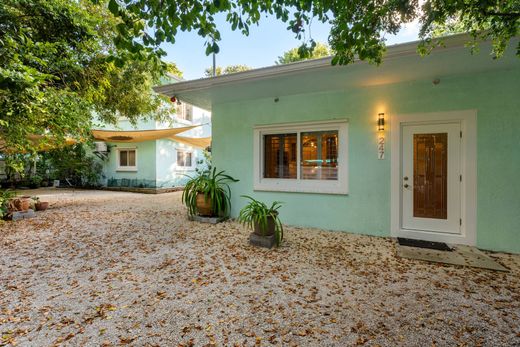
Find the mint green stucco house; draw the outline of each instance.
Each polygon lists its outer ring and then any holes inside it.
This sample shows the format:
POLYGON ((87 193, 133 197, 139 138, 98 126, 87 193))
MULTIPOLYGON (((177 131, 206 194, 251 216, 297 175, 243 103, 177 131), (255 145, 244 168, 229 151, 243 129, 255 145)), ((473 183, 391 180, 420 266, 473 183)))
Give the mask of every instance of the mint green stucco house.
POLYGON ((417 42, 389 47, 383 64, 378 67, 359 61, 348 66, 331 66, 329 58, 263 68, 235 74, 178 83, 155 88, 158 92, 177 97, 212 112, 212 153, 214 166, 241 180, 232 186, 232 215, 236 216, 245 202, 239 195, 247 194, 264 201, 284 201, 281 216, 283 223, 380 236, 396 236, 473 245, 484 249, 520 253, 520 61, 515 55, 516 39, 502 59, 492 60, 489 43, 481 44, 480 53, 472 55, 464 45, 468 38, 463 35, 446 39, 444 47, 436 49, 428 56, 420 57, 416 52, 417 42))

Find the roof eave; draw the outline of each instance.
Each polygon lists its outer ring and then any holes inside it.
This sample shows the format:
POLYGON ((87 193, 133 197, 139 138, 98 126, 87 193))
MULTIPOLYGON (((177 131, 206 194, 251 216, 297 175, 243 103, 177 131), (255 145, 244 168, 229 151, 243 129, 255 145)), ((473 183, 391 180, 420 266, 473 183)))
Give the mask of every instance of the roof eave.
MULTIPOLYGON (((250 80, 267 79, 271 77, 289 75, 304 71, 315 70, 325 68, 330 68, 332 57, 328 57, 266 67, 230 74, 192 80, 184 80, 176 83, 153 87, 156 92, 170 97, 180 93, 196 91, 250 80)), ((389 46, 384 58, 386 60, 417 54, 417 46, 422 41, 415 41, 389 46)), ((467 34, 459 34, 443 38, 445 44, 435 50, 437 51, 449 49, 462 46, 472 37, 467 34)), ((368 64, 367 62, 356 58, 353 64, 368 64)))

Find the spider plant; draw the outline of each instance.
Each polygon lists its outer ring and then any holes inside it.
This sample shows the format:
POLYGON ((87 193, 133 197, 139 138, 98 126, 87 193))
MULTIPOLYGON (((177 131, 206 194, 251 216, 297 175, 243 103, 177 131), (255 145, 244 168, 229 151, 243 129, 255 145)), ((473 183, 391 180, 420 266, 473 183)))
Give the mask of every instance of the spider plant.
POLYGON ((228 183, 239 181, 221 171, 217 172, 216 168, 200 171, 197 176, 191 177, 185 185, 182 197, 182 201, 187 206, 189 215, 197 215, 197 195, 204 194, 204 199, 211 203, 212 216, 227 216, 229 212, 231 205, 230 199, 231 191, 228 183))
POLYGON ((262 236, 266 236, 269 232, 269 224, 272 224, 274 228, 274 233, 277 246, 279 246, 283 239, 283 227, 278 215, 279 215, 278 210, 282 205, 282 203, 277 201, 273 202, 270 207, 264 203, 249 196, 241 196, 250 200, 250 202, 239 212, 238 221, 252 229, 256 229, 259 230, 262 236))

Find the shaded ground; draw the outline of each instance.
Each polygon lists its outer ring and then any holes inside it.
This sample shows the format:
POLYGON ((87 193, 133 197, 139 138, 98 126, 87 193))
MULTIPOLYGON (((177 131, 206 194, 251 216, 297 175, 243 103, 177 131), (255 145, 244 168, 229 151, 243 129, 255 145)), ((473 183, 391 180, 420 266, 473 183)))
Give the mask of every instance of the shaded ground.
POLYGON ((343 233, 287 227, 285 246, 273 251, 254 248, 247 243, 248 231, 233 221, 214 226, 187 221, 179 192, 159 195, 59 190, 60 195, 52 197, 50 210, 38 214, 38 218, 0 225, 0 345, 44 346, 59 345, 81 346, 126 344, 144 346, 262 345, 337 346, 363 345, 446 346, 461 345, 520 346, 520 255, 491 254, 501 263, 513 270, 509 274, 486 270, 440 265, 396 258, 394 240, 343 233))

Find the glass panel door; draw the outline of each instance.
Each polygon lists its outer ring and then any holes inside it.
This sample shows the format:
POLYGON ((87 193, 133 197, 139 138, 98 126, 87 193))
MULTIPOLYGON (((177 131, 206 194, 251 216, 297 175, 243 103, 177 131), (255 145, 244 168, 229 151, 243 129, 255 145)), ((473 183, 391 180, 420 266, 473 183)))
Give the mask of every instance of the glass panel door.
POLYGON ((413 168, 414 172, 413 179, 413 216, 420 218, 428 218, 447 219, 447 175, 448 133, 437 133, 433 134, 413 134, 414 149, 413 168))
POLYGON ((403 229, 414 230, 419 232, 423 231, 456 234, 460 234, 461 206, 461 184, 460 180, 461 170, 461 154, 460 123, 453 123, 439 124, 403 125, 402 129, 401 182, 401 225, 403 229))

